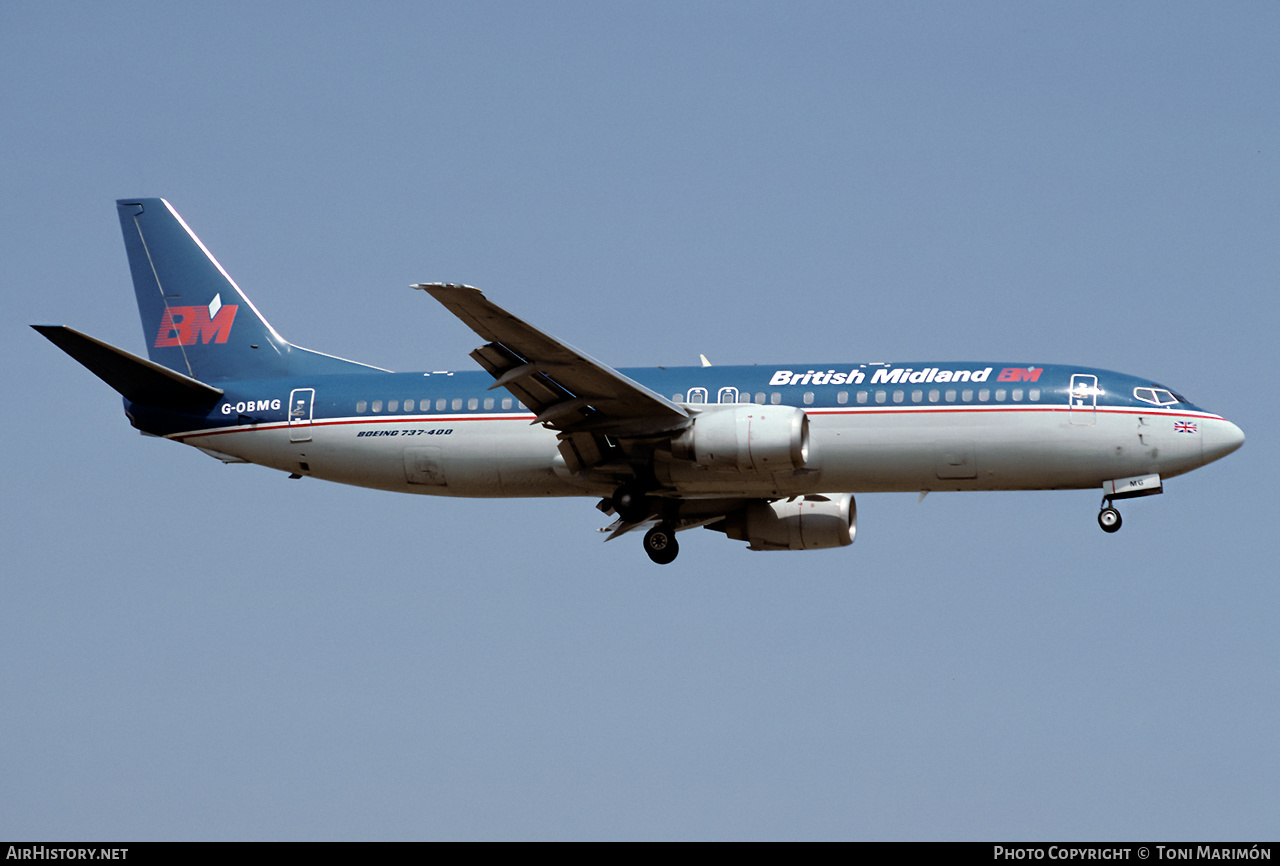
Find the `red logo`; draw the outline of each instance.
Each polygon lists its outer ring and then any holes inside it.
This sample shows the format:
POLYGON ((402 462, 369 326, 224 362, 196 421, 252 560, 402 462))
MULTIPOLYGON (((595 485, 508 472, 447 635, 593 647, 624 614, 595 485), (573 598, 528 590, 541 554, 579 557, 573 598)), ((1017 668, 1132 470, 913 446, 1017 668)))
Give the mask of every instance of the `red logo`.
POLYGON ((1037 382, 1043 370, 1042 368, 1003 368, 997 377, 997 381, 1006 382, 1037 382))
POLYGON ((175 306, 167 308, 162 317, 154 346, 158 348, 193 345, 199 342, 208 343, 213 342, 221 344, 227 341, 239 305, 222 305, 219 294, 209 306, 175 306))

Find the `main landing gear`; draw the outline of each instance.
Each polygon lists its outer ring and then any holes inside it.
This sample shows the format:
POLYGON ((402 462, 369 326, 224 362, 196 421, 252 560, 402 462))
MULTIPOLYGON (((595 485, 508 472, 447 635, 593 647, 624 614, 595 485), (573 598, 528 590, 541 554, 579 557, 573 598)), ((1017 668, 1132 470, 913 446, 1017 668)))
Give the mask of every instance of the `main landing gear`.
POLYGON ((652 512, 645 488, 633 483, 621 485, 610 499, 610 504, 619 517, 627 523, 639 523, 649 518, 652 512))
POLYGON ((674 531, 666 524, 659 524, 648 531, 644 536, 643 543, 645 551, 653 562, 662 565, 668 564, 674 561, 678 554, 679 548, 674 531))
POLYGON ((643 539, 643 545, 646 553, 653 562, 663 565, 673 562, 678 554, 679 546, 675 536, 675 531, 670 522, 671 514, 664 514, 665 508, 659 508, 660 502, 649 494, 651 488, 634 479, 619 487, 609 499, 601 502, 600 509, 607 512, 609 507, 625 523, 635 525, 657 518, 660 522, 648 530, 643 539))
POLYGON ((1112 504, 1110 498, 1105 497, 1102 501, 1102 507, 1098 515, 1097 519, 1100 526, 1105 532, 1113 533, 1119 530, 1122 524, 1122 519, 1120 513, 1112 504))

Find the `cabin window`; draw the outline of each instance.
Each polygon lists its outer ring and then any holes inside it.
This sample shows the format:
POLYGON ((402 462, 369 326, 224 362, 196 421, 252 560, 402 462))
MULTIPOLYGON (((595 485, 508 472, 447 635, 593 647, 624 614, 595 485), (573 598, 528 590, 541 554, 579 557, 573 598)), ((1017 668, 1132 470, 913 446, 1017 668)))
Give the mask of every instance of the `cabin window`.
POLYGON ((372 404, 372 412, 381 412, 383 405, 383 401, 379 400, 375 400, 372 404))
POLYGON ((501 404, 501 408, 505 410, 510 409, 512 405, 512 398, 508 397, 502 399, 501 404))
POLYGON ((439 398, 436 402, 436 411, 444 411, 447 407, 447 400, 444 398, 439 398))
POLYGON ((989 389, 980 389, 978 393, 978 397, 979 401, 984 402, 989 401, 990 395, 989 389))
POLYGON ((684 397, 683 393, 677 393, 672 395, 673 402, 680 403, 684 402, 684 397))
POLYGON ((688 402, 691 404, 703 404, 707 402, 707 392, 705 388, 691 388, 688 393, 688 402))
POLYGON ((361 400, 356 403, 356 413, 364 413, 367 409, 368 406, 367 401, 361 400))
POLYGON ((778 392, 772 392, 770 396, 770 403, 776 405, 780 404, 782 401, 782 395, 778 392))
POLYGON ((404 410, 407 412, 413 412, 415 405, 415 401, 412 399, 408 399, 404 401, 404 410))
POLYGON ((885 390, 877 390, 875 393, 875 402, 881 404, 885 403, 887 395, 885 390))
POLYGON ((903 402, 905 396, 903 390, 895 390, 893 393, 893 402, 899 404, 903 402))
POLYGON ((387 406, 389 412, 396 412, 399 407, 399 400, 389 400, 387 406))
POLYGON ((837 395, 837 403, 842 405, 848 402, 848 391, 840 391, 837 395))
POLYGON ((736 388, 730 387, 720 388, 718 395, 718 402, 723 404, 728 403, 734 403, 738 402, 738 392, 736 388))
POLYGON ((756 391, 756 404, 760 406, 764 405, 764 391, 756 391))
POLYGON ((856 399, 857 403, 862 404, 867 403, 868 399, 868 392, 864 391, 858 391, 856 399))
POLYGON ((750 392, 746 390, 741 390, 739 393, 738 402, 748 404, 752 403, 752 396, 750 392))
POLYGON ((1028 399, 1033 402, 1039 401, 1041 394, 1040 389, 1029 389, 1028 394, 1028 399))
POLYGON ((1022 389, 1013 389, 1011 392, 1011 396, 1012 400, 1016 402, 1020 402, 1023 397, 1023 393, 1022 389))
POLYGON ((814 400, 814 392, 810 392, 803 393, 803 401, 805 405, 809 405, 813 404, 814 400))
POLYGON ((920 390, 913 390, 911 396, 912 402, 919 403, 923 401, 923 392, 920 390))
POLYGON ((494 398, 484 398, 483 406, 485 410, 491 410, 494 408, 495 402, 494 398))
POLYGON ((937 389, 931 389, 929 392, 928 402, 935 403, 939 402, 940 398, 940 391, 937 389))
POLYGON ((997 389, 995 392, 995 398, 997 402, 1001 402, 1005 401, 1006 397, 1006 393, 1005 389, 997 389))
POLYGON ((479 403, 478 398, 469 398, 467 403, 467 407, 469 411, 474 411, 478 409, 479 403))
POLYGON ((463 402, 462 398, 454 398, 451 403, 451 407, 453 411, 457 411, 461 410, 463 402))
POLYGON ((946 402, 955 402, 956 400, 957 394, 956 390, 952 389, 948 389, 945 393, 945 398, 946 402))
POLYGON ((973 389, 964 389, 961 394, 961 398, 963 402, 972 402, 973 398, 973 389))

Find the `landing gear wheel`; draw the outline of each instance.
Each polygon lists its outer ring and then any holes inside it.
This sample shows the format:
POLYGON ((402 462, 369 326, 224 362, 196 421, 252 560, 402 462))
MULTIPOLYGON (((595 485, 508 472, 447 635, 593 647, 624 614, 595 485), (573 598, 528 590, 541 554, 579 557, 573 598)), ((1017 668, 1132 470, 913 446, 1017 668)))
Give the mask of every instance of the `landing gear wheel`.
POLYGON ((1113 533, 1119 530, 1122 524, 1122 519, 1120 513, 1115 508, 1108 505, 1100 511, 1097 519, 1100 526, 1105 532, 1113 533))
POLYGON ((644 549, 653 562, 663 565, 673 562, 678 554, 679 547, 674 532, 668 526, 660 525, 649 530, 644 537, 643 541, 644 549))
POLYGON ((611 498, 611 504, 614 510, 623 521, 630 523, 636 523, 646 520, 651 514, 645 491, 638 487, 625 485, 618 488, 611 498))

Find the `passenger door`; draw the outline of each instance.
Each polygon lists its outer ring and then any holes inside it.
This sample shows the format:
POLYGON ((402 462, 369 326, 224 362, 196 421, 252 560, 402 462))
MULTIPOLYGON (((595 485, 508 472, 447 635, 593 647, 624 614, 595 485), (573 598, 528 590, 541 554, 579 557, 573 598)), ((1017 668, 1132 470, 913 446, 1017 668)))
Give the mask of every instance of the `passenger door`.
POLYGON ((1095 424, 1096 403, 1098 391, 1096 375, 1088 374, 1073 374, 1071 378, 1070 389, 1068 393, 1069 405, 1069 417, 1071 425, 1090 426, 1095 424))
POLYGON ((291 390, 288 413, 291 442, 304 442, 311 441, 311 430, 315 390, 310 388, 291 390))

